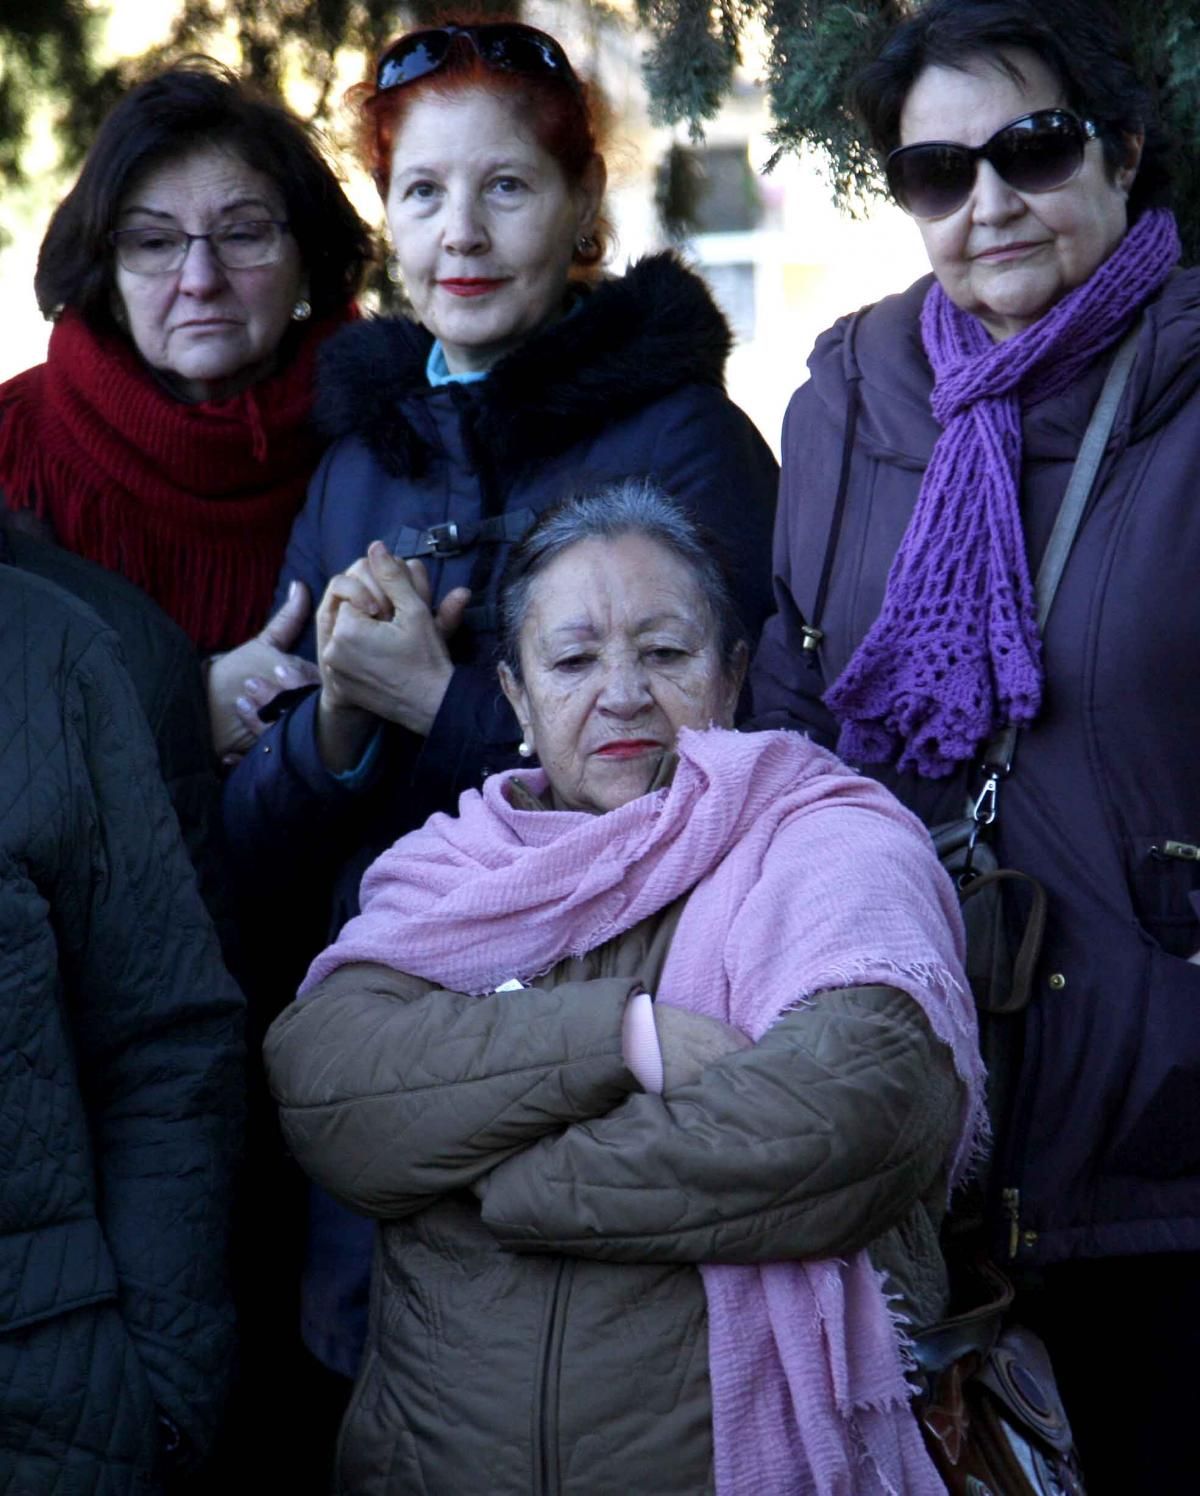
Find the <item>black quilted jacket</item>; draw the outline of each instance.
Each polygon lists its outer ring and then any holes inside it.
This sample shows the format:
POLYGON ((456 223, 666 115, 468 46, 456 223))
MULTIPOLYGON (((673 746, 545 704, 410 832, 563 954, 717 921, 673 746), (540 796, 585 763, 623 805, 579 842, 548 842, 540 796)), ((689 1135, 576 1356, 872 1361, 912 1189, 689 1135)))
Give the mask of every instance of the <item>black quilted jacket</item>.
POLYGON ((49 584, 0 565, 0 1491, 28 1496, 108 1496, 153 1490, 163 1432, 197 1455, 212 1438, 232 1349, 232 1321, 225 1294, 225 1230, 241 1097, 242 999, 225 971, 162 783, 145 720, 110 633, 85 606, 49 584))

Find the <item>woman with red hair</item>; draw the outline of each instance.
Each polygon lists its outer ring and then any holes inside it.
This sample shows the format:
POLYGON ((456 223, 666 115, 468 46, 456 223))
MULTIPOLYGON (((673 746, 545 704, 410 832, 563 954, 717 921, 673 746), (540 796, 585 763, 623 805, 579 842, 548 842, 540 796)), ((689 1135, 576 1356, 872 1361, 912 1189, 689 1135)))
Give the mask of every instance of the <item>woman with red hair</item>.
MULTIPOLYGON (((282 697, 283 711, 226 781, 227 829, 247 884, 282 899, 294 929, 300 894, 331 890, 334 931, 356 910, 358 875, 379 852, 494 771, 516 765, 521 731, 495 680, 495 600, 506 554, 541 512, 575 488, 638 475, 652 477, 724 544, 743 625, 753 638, 770 608, 769 555, 777 465, 755 428, 723 391, 731 334, 702 281, 668 254, 650 256, 613 278, 600 271, 610 244, 598 98, 551 35, 512 21, 458 21, 405 34, 381 53, 371 82, 354 91, 362 153, 384 201, 395 257, 414 316, 363 322, 336 335, 322 352, 317 413, 333 440, 293 530, 279 591, 300 580, 322 601, 306 646, 321 668, 320 687, 282 697)), ((355 1372, 365 1327, 369 1228, 347 1214, 333 1229, 323 1215, 309 1260, 304 1335, 319 1359, 348 1376, 355 1372)), ((270 683, 249 680, 241 706, 249 713, 272 693, 270 683)))

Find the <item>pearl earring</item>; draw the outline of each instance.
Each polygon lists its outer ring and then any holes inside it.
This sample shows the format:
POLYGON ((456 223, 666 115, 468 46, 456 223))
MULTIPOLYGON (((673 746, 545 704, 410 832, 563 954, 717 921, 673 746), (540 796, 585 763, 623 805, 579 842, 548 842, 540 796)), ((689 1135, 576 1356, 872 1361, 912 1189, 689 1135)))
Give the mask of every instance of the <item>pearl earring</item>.
POLYGON ((312 315, 312 307, 310 302, 304 298, 299 298, 293 306, 291 314, 292 320, 299 322, 305 321, 312 315))
POLYGON ((532 746, 522 737, 517 750, 519 755, 523 758, 527 759, 533 756, 534 750, 532 746))

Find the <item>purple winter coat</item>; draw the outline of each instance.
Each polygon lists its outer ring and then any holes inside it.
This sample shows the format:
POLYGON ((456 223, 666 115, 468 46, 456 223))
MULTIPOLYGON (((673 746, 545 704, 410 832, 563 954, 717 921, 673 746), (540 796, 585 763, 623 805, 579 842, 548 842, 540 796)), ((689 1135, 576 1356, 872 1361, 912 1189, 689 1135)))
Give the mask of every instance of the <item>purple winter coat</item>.
MULTIPOLYGON (((1200 270, 1176 272, 1145 314, 1133 372, 1045 633, 1046 690, 1041 716, 1020 740, 1013 775, 1002 790, 997 842, 999 861, 1041 878, 1051 898, 1050 922, 1025 1033, 1010 1133, 996 1159, 995 1188, 1016 1191, 1018 1263, 1200 1248, 1200 967, 1184 959, 1200 947, 1200 925, 1189 898, 1200 877, 1200 777, 1191 759, 1200 738, 1200 605, 1200 270)), ((930 278, 837 324, 820 338, 786 418, 774 564, 777 613, 767 625, 752 671, 755 725, 801 727, 831 745, 837 730, 821 699, 879 612, 889 567, 913 510, 923 471, 940 430, 928 409, 932 375, 920 341, 918 318, 930 278), (801 652, 800 624, 813 613, 841 471, 850 381, 860 392, 842 527, 819 624, 825 635, 816 669, 801 652)), ((1021 508, 1031 565, 1036 570, 1107 366, 1103 358, 1076 387, 1025 411, 1021 508)), ((962 814, 969 772, 936 781, 871 769, 929 824, 962 814)))

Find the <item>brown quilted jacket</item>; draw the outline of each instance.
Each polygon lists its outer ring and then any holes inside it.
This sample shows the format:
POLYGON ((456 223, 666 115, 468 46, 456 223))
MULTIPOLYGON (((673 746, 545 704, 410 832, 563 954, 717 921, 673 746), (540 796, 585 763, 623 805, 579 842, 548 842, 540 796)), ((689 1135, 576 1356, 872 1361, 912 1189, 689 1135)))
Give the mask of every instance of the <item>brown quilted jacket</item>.
POLYGON ((381 1221, 368 1349, 341 1439, 337 1490, 357 1496, 475 1491, 620 1496, 636 1490, 692 1496, 712 1488, 706 1300, 696 1264, 829 1256, 869 1245, 916 1325, 940 1316, 946 1287, 936 1240, 962 1097, 950 1057, 911 998, 885 986, 833 991, 780 1021, 755 1047, 709 1066, 699 1083, 664 1098, 643 1093, 621 1057, 621 1019, 630 994, 656 988, 679 912, 675 905, 583 957, 565 961, 533 988, 480 999, 432 989, 431 984, 373 964, 342 967, 277 1021, 266 1039, 268 1067, 288 1139, 302 1165, 329 1191, 381 1221))

